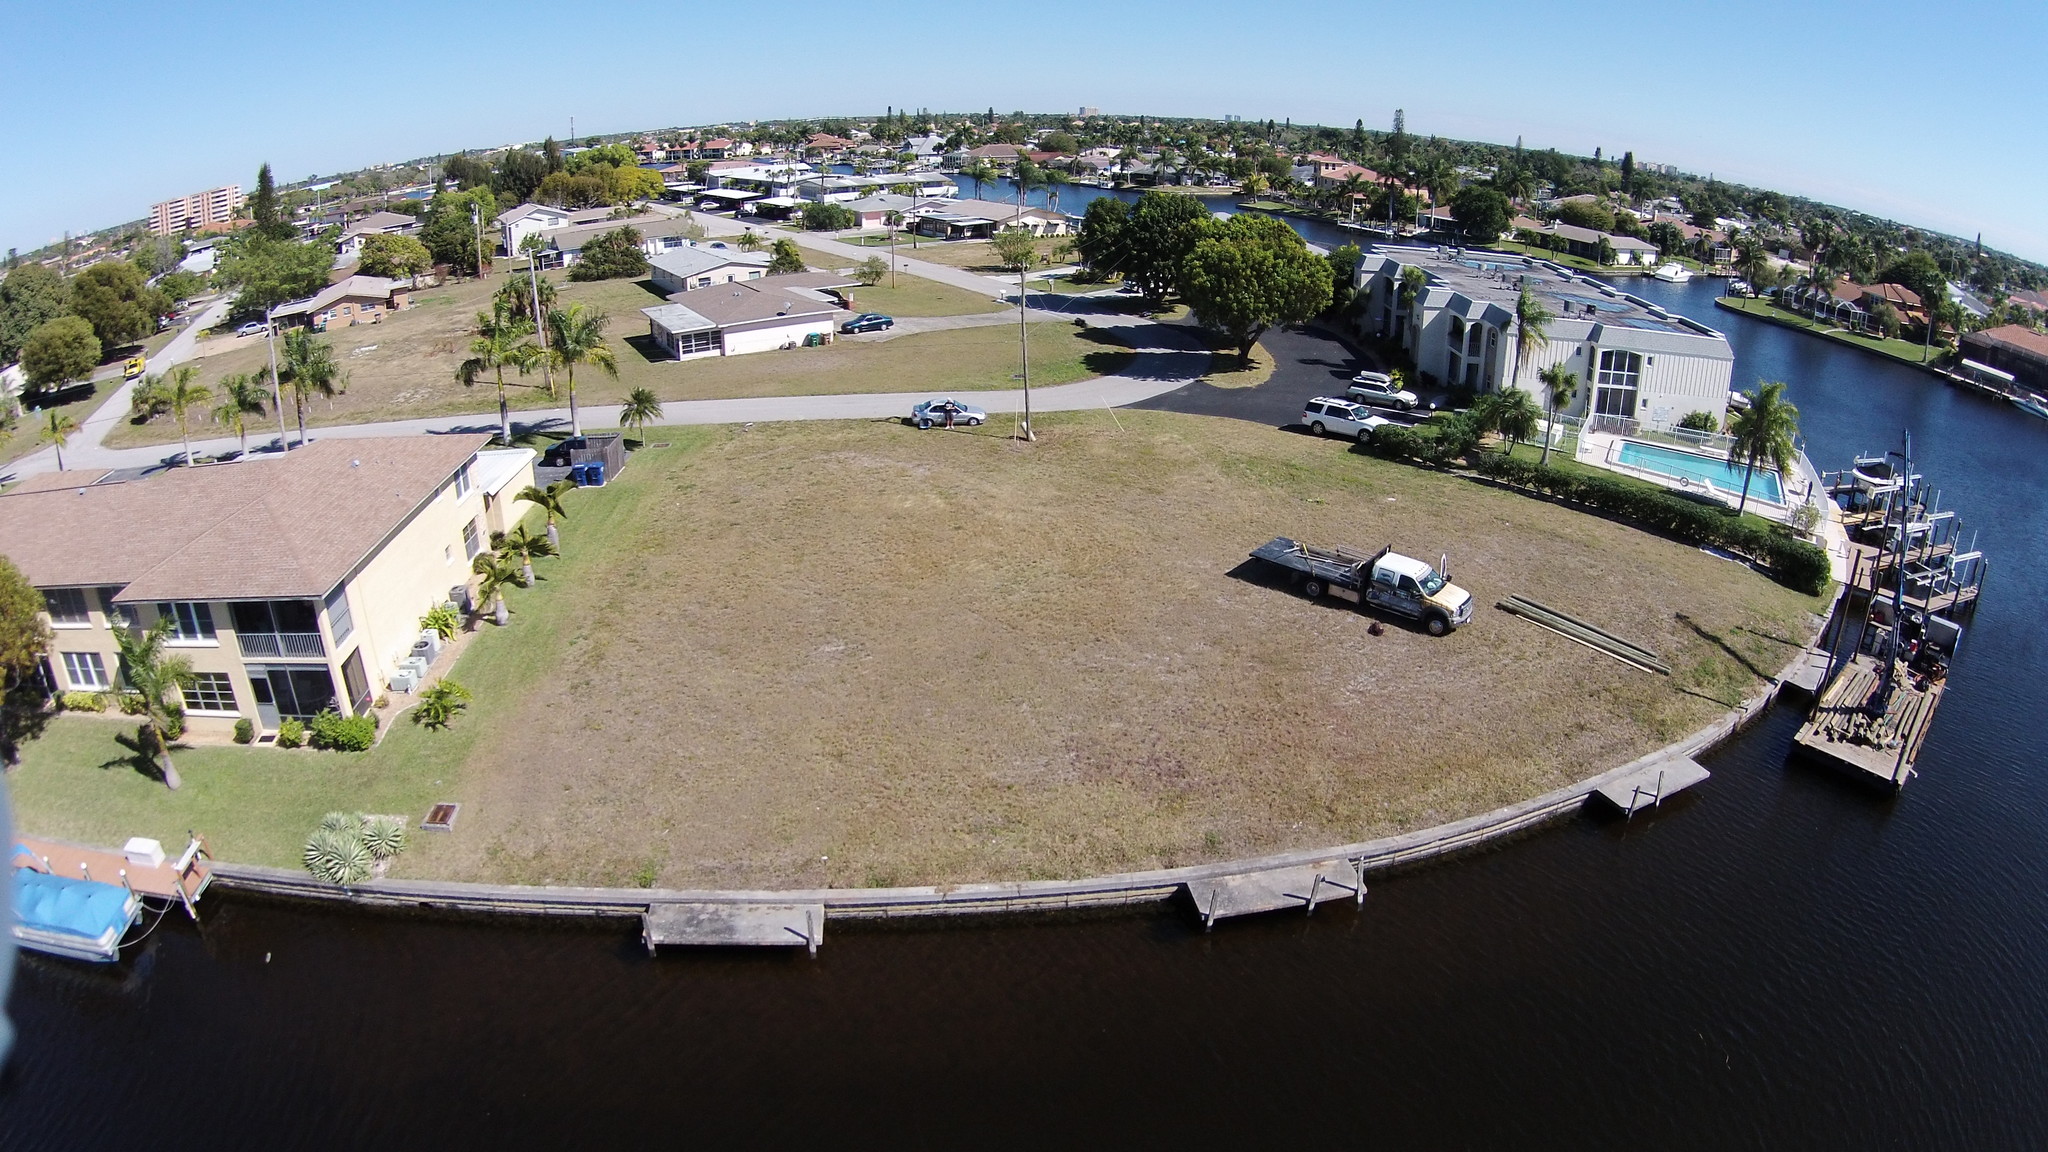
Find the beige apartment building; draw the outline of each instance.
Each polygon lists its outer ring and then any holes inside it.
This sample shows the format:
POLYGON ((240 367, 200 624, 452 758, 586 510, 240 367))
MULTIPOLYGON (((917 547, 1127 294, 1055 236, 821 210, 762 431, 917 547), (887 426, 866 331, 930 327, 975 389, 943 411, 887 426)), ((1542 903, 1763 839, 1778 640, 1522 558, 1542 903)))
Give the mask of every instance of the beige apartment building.
POLYGON ((287 453, 145 475, 76 471, 34 477, 0 496, 0 548, 44 595, 52 638, 45 671, 57 691, 100 691, 120 688, 114 628, 170 622, 173 650, 191 660, 196 683, 184 693, 188 727, 198 736, 226 737, 240 717, 251 719, 259 733, 274 733, 284 718, 308 718, 330 707, 350 716, 368 709, 420 637, 422 615, 472 586, 471 559, 532 507, 515 496, 533 481, 534 452, 524 448, 488 450, 482 435, 326 440, 287 453))
POLYGON ((231 226, 237 211, 245 201, 239 185, 228 185, 157 203, 152 206, 149 215, 149 226, 153 234, 167 236, 188 230, 199 231, 225 230, 231 226))

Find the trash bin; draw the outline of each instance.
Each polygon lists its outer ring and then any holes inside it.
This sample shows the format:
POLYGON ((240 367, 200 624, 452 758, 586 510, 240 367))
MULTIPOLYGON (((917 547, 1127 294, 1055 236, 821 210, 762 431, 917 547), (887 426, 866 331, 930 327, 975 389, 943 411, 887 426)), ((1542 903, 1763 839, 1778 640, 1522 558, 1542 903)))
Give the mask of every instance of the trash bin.
POLYGON ((585 463, 575 463, 570 466, 569 477, 573 484, 580 487, 588 483, 588 473, 589 465, 585 463))
POLYGON ((603 461, 591 461, 586 466, 586 476, 589 486, 603 486, 605 482, 605 466, 603 461))

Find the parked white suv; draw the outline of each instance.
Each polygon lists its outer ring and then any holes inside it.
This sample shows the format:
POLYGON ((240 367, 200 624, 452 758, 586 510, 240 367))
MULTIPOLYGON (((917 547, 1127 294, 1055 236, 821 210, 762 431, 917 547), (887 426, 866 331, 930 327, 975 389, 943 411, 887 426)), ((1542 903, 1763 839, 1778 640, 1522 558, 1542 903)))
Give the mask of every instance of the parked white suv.
POLYGON ((1347 397, 1356 402, 1394 407, 1404 411, 1415 409, 1419 403, 1419 398, 1415 393, 1402 389, 1386 374, 1368 371, 1357 374, 1347 392, 1347 397))
POLYGON ((1373 430, 1393 422, 1349 401, 1319 396, 1306 403, 1300 421, 1318 436, 1338 435, 1364 441, 1369 438, 1373 430))

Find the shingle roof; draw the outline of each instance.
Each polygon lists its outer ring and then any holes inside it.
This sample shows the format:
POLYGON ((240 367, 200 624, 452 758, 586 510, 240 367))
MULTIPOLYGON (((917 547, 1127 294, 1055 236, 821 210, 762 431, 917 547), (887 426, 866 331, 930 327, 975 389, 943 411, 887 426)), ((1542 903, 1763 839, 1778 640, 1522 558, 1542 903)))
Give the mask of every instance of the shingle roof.
POLYGON ((406 287, 405 282, 376 276, 354 275, 332 285, 310 298, 280 305, 274 309, 272 314, 277 317, 319 313, 346 298, 376 299, 387 303, 394 290, 406 287))
POLYGON ((121 602, 254 598, 314 598, 329 592, 414 514, 489 438, 477 435, 323 440, 279 456, 256 456, 232 464, 176 469, 131 481, 92 484, 105 472, 67 473, 72 484, 0 493, 0 538, 8 555, 36 587, 125 585, 121 602))
POLYGON ((649 264, 654 268, 681 279, 686 279, 728 266, 739 265, 764 268, 773 260, 769 253, 761 252, 747 252, 735 249, 716 249, 700 247, 687 247, 649 257, 649 264))

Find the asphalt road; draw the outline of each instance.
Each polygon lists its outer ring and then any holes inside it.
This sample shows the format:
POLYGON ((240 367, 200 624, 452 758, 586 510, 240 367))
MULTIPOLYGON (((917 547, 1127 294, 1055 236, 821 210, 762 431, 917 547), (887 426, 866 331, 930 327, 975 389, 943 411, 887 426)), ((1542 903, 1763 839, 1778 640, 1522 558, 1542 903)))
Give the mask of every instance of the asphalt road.
POLYGON ((1260 346, 1275 359, 1275 369, 1267 382, 1252 388, 1221 388, 1199 381, 1130 405, 1136 408, 1235 418, 1277 427, 1297 429, 1304 402, 1319 396, 1342 397, 1353 375, 1365 369, 1386 370, 1379 360, 1320 329, 1271 329, 1260 339, 1260 346))

